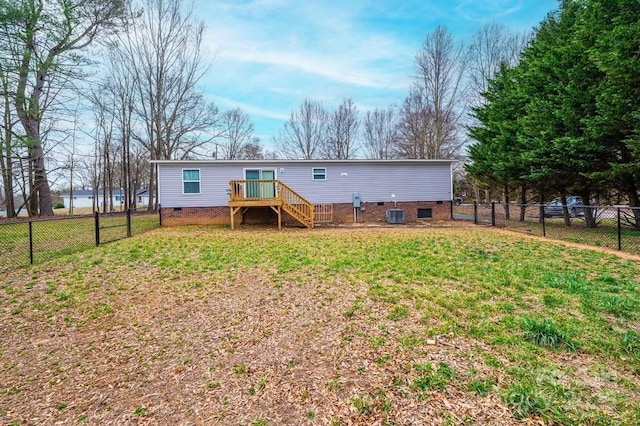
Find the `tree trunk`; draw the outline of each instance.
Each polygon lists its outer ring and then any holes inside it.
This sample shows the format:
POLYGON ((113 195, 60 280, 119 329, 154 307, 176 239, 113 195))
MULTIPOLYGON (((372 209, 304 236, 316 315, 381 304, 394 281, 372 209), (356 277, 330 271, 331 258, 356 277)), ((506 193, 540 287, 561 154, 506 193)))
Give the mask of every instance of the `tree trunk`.
POLYGON ((13 190, 12 162, 10 158, 6 158, 6 160, 3 160, 2 169, 3 187, 4 185, 5 192, 4 196, 6 213, 7 218, 12 218, 16 216, 14 195, 13 190))
POLYGON ((508 185, 504 185, 504 204, 505 218, 506 220, 510 220, 510 193, 508 185))
MULTIPOLYGON (((541 191, 539 193, 539 201, 540 205, 544 206, 544 193, 545 192, 541 191)), ((544 221, 544 207, 540 210, 542 210, 542 214, 539 215, 539 223, 541 223, 541 225, 544 221)))
POLYGON ((583 208, 584 214, 585 224, 587 228, 597 228, 597 222, 594 208, 590 206, 590 195, 588 192, 584 192, 579 195, 582 197, 585 207, 583 208))
POLYGON ((562 205, 564 222, 565 226, 570 227, 571 225, 571 218, 569 210, 567 204, 567 199, 565 194, 561 195, 561 201, 562 205))
POLYGON ((28 152, 28 186, 22 191, 24 192, 23 197, 24 198, 29 218, 38 214, 38 196, 37 191, 35 188, 35 175, 34 158, 33 149, 29 147, 28 152))
POLYGON ((520 204, 520 213, 519 220, 520 222, 524 222, 526 213, 526 201, 527 203, 526 194, 526 187, 523 186, 521 189, 520 204))
MULTIPOLYGON (((629 200, 629 205, 632 207, 640 207, 640 198, 638 194, 637 188, 631 177, 629 179, 626 186, 626 190, 627 196, 629 200)), ((636 229, 640 229, 640 209, 632 209, 634 217, 634 222, 635 220, 634 226, 636 229)))
POLYGON ((151 163, 149 176, 150 176, 148 188, 149 194, 149 199, 148 206, 147 210, 150 212, 155 211, 157 202, 154 196, 155 192, 156 174, 156 168, 154 164, 151 163))
POLYGON ((2 169, 2 180, 5 194, 4 195, 6 214, 7 218, 12 218, 16 216, 14 193, 13 170, 13 154, 12 150, 13 138, 12 130, 13 126, 11 114, 10 99, 6 94, 8 93, 8 83, 3 78, 4 106, 4 117, 3 123, 4 141, 3 152, 0 156, 0 166, 2 169))

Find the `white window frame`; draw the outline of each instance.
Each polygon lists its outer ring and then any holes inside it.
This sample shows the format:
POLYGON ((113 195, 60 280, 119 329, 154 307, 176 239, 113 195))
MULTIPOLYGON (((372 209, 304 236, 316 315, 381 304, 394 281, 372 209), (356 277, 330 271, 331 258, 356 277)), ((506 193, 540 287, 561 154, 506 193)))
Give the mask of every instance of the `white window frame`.
POLYGON ((181 171, 182 190, 182 194, 185 195, 197 195, 201 194, 202 186, 202 184, 201 179, 202 181, 201 170, 198 168, 183 168, 181 171), (196 171, 197 169, 199 178, 197 181, 193 180, 185 180, 184 177, 184 171, 196 171), (198 184, 198 192, 185 192, 185 188, 184 184, 188 182, 190 183, 197 182, 198 184))
POLYGON ((325 167, 312 167, 312 176, 311 176, 313 181, 326 181, 327 179, 327 168, 325 167), (324 173, 320 174, 315 173, 316 170, 324 170, 324 173), (315 176, 323 176, 322 178, 318 178, 315 176))

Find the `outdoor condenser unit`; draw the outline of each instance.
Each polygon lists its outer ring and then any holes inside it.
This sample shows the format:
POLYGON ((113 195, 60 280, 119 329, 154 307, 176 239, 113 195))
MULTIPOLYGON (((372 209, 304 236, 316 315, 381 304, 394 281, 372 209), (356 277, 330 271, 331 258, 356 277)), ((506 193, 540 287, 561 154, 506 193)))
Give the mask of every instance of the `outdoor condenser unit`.
POLYGON ((404 210, 400 209, 388 209, 386 212, 387 222, 393 224, 404 224, 405 219, 404 218, 404 210))

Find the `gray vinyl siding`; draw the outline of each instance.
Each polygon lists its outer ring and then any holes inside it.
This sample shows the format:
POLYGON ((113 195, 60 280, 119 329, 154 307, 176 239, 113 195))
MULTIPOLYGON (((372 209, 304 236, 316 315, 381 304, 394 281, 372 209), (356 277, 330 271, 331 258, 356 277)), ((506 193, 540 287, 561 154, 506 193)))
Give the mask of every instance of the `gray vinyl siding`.
POLYGON ((158 163, 159 177, 159 201, 163 207, 195 207, 226 206, 229 198, 228 193, 229 181, 235 179, 244 179, 244 169, 275 169, 277 178, 313 203, 352 203, 352 192, 360 192, 362 202, 390 202, 394 200, 391 195, 395 193, 395 201, 446 201, 451 199, 451 162, 378 162, 374 163, 360 162, 272 162, 268 163, 244 162, 229 163, 215 162, 176 162, 158 163), (200 194, 183 194, 182 169, 199 169, 201 182, 200 194), (326 180, 313 180, 313 168, 326 168, 326 180))

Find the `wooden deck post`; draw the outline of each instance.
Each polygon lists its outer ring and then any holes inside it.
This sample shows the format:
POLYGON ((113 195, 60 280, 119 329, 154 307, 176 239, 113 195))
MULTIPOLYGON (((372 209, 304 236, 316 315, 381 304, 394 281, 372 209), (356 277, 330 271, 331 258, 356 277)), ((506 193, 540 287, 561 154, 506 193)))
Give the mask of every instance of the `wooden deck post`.
POLYGON ((234 220, 235 214, 242 208, 240 207, 230 207, 230 216, 231 228, 232 230, 235 229, 235 224, 234 220))
POLYGON ((234 212, 235 208, 233 207, 231 207, 230 210, 230 219, 231 229, 234 230, 234 212))
POLYGON ((278 218, 278 229, 280 230, 282 229, 281 222, 281 206, 279 205, 277 206, 268 206, 277 214, 278 218))
POLYGON ((278 206, 278 213, 277 211, 278 217, 278 226, 279 232, 282 228, 281 221, 281 206, 278 206))

